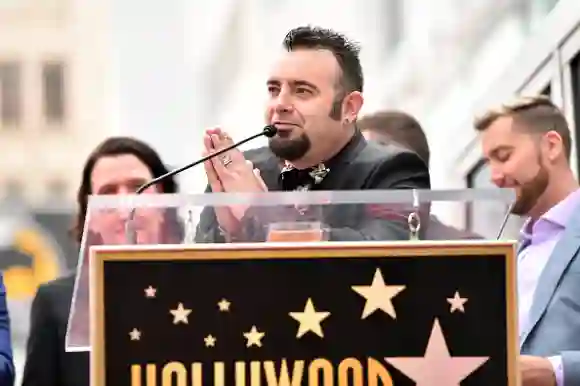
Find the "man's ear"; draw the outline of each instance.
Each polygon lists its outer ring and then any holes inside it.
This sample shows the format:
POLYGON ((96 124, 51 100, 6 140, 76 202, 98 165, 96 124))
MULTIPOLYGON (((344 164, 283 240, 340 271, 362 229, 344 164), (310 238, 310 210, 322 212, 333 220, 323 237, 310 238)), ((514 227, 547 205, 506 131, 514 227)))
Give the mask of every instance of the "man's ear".
POLYGON ((346 96, 343 100, 342 105, 342 120, 351 123, 355 121, 364 103, 364 99, 361 93, 357 91, 353 91, 346 96))
POLYGON ((554 162, 555 161, 564 155, 564 157, 566 152, 563 139, 561 135, 557 131, 552 130, 547 133, 543 136, 543 142, 545 154, 550 162, 554 162))

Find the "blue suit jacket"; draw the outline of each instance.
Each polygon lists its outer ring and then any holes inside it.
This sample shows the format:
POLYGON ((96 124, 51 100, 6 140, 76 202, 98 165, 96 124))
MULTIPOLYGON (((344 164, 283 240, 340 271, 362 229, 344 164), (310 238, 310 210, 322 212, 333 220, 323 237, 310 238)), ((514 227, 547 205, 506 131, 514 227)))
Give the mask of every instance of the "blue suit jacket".
POLYGON ((2 275, 0 273, 0 385, 5 386, 11 386, 14 384, 15 372, 12 349, 10 329, 10 322, 6 299, 6 290, 3 281, 2 275))
POLYGON ((561 238, 556 245, 553 252, 540 276, 530 312, 530 321, 526 330, 520 332, 520 349, 522 354, 546 357, 556 355, 561 355, 563 360, 564 380, 565 386, 580 386, 580 215, 580 206, 578 206, 571 217, 561 238))

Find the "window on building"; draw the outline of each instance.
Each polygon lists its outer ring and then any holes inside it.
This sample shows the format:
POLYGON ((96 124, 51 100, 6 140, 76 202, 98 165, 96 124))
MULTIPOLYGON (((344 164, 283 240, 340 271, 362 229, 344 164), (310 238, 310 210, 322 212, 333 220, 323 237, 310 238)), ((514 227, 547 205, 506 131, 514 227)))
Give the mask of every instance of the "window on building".
POLYGON ((570 63, 571 77, 572 83, 571 87, 572 91, 573 111, 573 118, 575 123, 574 128, 575 126, 576 150, 577 158, 575 161, 578 166, 578 170, 580 170, 580 102, 580 53, 578 53, 574 59, 570 63))
POLYGON ((549 83, 548 86, 547 86, 542 90, 540 94, 548 97, 551 98, 551 86, 549 83))
POLYGON ((65 118, 65 65, 61 62, 50 61, 43 64, 42 73, 44 116, 49 124, 59 124, 63 122, 65 118))
POLYGON ((21 68, 20 63, 11 61, 12 62, 0 62, 0 122, 1 126, 10 127, 18 126, 21 122, 22 110, 22 95, 21 72, 21 68))
POLYGON ((49 201, 55 200, 56 201, 64 201, 67 197, 67 191, 68 187, 66 181, 59 179, 55 179, 48 182, 47 189, 47 197, 49 201))
MULTIPOLYGON (((486 238, 495 239, 499 231, 508 209, 508 205, 498 205, 498 202, 491 201, 470 202, 467 207, 467 229, 486 238)), ((491 181, 491 172, 488 165, 482 160, 474 167, 467 177, 467 184, 469 188, 479 188, 483 189, 496 188, 491 181)), ((517 239, 524 219, 516 216, 511 216, 503 231, 502 239, 517 239)))

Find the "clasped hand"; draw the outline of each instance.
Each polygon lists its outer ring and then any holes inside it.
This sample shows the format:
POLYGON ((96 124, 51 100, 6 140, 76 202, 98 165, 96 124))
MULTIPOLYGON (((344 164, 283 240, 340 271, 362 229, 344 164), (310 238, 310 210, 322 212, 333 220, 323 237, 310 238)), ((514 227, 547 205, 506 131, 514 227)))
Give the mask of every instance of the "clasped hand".
MULTIPOLYGON (((241 193, 258 193, 268 191, 258 169, 254 168, 253 164, 245 158, 242 152, 237 149, 232 149, 204 163, 205 169, 210 187, 212 192, 241 193)), ((230 236, 239 232, 241 220, 248 209, 248 205, 233 205, 231 206, 216 206, 215 211, 219 225, 230 236)), ((206 131, 204 138, 204 156, 211 154, 230 146, 235 142, 221 129, 217 128, 206 131)))

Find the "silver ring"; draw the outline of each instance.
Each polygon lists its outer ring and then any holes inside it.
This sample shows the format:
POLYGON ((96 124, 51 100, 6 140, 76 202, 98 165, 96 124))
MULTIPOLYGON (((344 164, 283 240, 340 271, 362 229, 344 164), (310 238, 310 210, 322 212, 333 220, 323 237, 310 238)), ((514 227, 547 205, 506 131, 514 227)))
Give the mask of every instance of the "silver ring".
POLYGON ((221 159, 223 166, 226 167, 233 162, 231 158, 232 157, 226 156, 222 156, 221 159))

